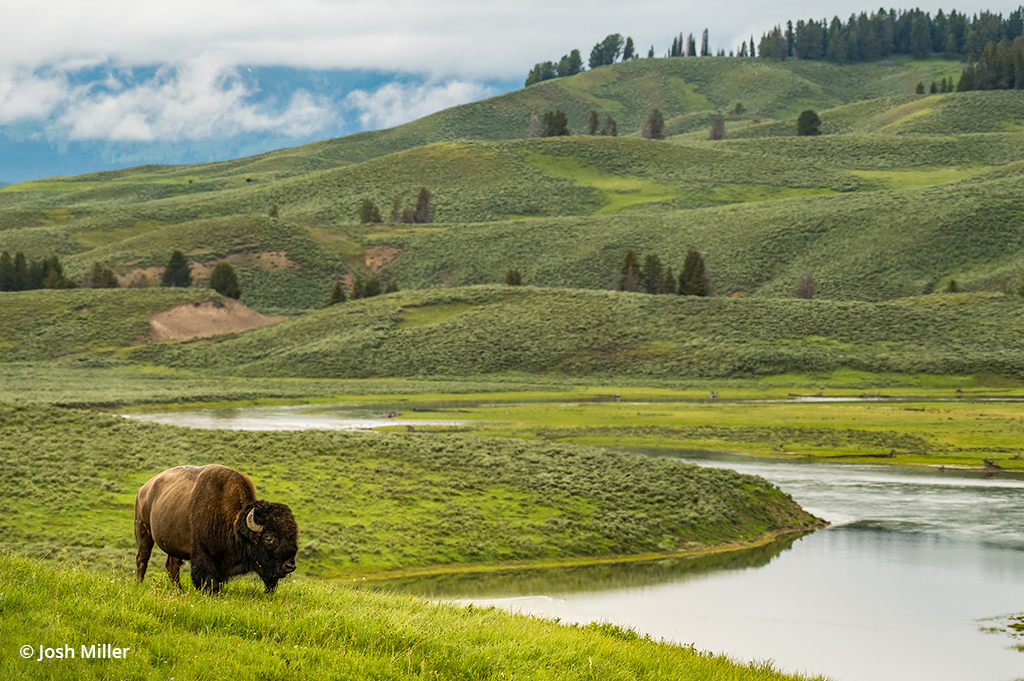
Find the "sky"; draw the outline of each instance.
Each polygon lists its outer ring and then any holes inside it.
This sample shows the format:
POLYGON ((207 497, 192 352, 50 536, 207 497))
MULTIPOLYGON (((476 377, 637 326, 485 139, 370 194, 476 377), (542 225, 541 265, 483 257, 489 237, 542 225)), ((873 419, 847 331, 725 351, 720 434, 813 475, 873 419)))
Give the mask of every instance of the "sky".
MULTIPOLYGON (((397 0, 5 0, 0 39, 0 184, 147 163, 187 163, 231 158, 363 131, 392 127, 442 109, 518 89, 535 62, 555 60, 577 48, 586 60, 593 45, 612 32, 632 37, 643 57, 652 45, 658 57, 667 53, 674 35, 709 31, 711 50, 730 49, 788 19, 839 17, 874 9, 861 0, 828 0, 767 3, 750 0, 722 0, 712 3, 689 0, 601 0, 552 2, 545 0, 449 0, 433 3, 397 0)), ((1009 14, 1020 2, 994 4, 970 0, 941 8, 973 13, 984 9, 1009 14)), ((913 5, 934 13, 939 7, 913 5)))

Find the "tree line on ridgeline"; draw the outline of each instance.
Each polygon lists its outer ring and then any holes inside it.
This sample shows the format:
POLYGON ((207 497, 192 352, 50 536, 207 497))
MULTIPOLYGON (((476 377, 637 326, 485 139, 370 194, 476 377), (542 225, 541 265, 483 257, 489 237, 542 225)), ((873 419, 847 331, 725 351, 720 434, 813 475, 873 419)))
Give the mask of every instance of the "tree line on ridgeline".
POLYGON ((635 251, 630 249, 625 256, 619 271, 612 279, 611 290, 655 294, 672 294, 708 297, 715 295, 714 284, 702 254, 694 249, 688 251, 679 275, 675 275, 671 266, 665 267, 657 254, 650 254, 645 257, 642 266, 635 251))
POLYGON ((940 9, 934 16, 919 9, 909 10, 883 9, 870 13, 852 14, 845 23, 836 16, 830 21, 787 21, 785 28, 777 26, 763 35, 759 44, 758 54, 763 58, 780 60, 790 58, 809 60, 825 60, 837 63, 874 61, 896 55, 908 55, 921 60, 940 53, 946 60, 971 58, 978 62, 989 43, 998 44, 1003 41, 1012 41, 1024 34, 1024 5, 1012 12, 1004 19, 1001 14, 982 12, 972 17, 954 10, 947 15, 940 9))
MULTIPOLYGON (((714 283, 704 257, 699 251, 691 249, 687 253, 682 268, 677 277, 671 266, 665 267, 657 254, 647 254, 642 265, 634 250, 629 250, 625 256, 619 272, 614 275, 611 284, 611 289, 616 291, 637 292, 657 295, 666 294, 675 294, 687 296, 712 297, 716 295, 714 283)), ((812 270, 808 269, 800 277, 794 285, 792 295, 797 298, 809 300, 815 296, 816 289, 812 270)), ((509 270, 516 273, 518 285, 518 271, 509 270)), ((509 275, 505 275, 507 285, 509 275)))
MULTIPOLYGON (((957 90, 990 89, 1024 89, 1024 64, 1016 57, 1022 50, 1017 40, 1024 35, 1024 5, 1004 16, 986 11, 971 15, 953 10, 948 15, 940 9, 934 16, 919 9, 908 10, 884 9, 852 14, 845 22, 835 15, 832 19, 787 21, 784 28, 780 24, 764 34, 756 45, 752 36, 727 54, 724 47, 713 53, 707 28, 702 31, 699 49, 693 34, 674 36, 665 57, 758 57, 776 60, 792 58, 806 60, 824 60, 836 63, 870 62, 902 54, 923 60, 939 53, 946 59, 970 60, 972 69, 985 70, 984 78, 976 78, 957 90)), ((630 39, 612 33, 592 48, 589 64, 591 69, 639 57, 630 39)), ((526 79, 526 86, 556 78, 576 75, 584 69, 579 50, 573 50, 557 62, 542 62, 535 65, 526 79)), ((646 56, 655 58, 653 44, 646 56)))
MULTIPOLYGON (((29 262, 23 252, 17 252, 13 257, 5 250, 0 256, 0 291, 21 291, 47 289, 66 289, 79 288, 79 283, 65 276, 62 265, 57 256, 46 257, 29 262)), ((117 280, 109 270, 104 271, 97 262, 93 268, 100 267, 100 272, 96 285, 92 285, 91 278, 87 277, 84 283, 85 287, 117 287, 117 280), (105 278, 109 272, 109 279, 105 278)))
MULTIPOLYGON (((403 206, 401 197, 397 196, 393 199, 391 213, 389 219, 389 224, 424 224, 432 222, 434 210, 432 192, 426 187, 420 187, 415 206, 407 204, 403 206)), ((364 224, 382 224, 383 220, 379 209, 372 199, 364 198, 360 208, 360 222, 364 224)))

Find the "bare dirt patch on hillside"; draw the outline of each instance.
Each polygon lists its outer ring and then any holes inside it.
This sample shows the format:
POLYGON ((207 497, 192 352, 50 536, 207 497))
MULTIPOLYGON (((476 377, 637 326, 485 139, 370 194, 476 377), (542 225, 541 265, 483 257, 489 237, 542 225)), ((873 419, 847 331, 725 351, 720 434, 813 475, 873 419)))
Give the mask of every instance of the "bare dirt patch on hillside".
MULTIPOLYGON (((298 264, 291 260, 285 252, 274 252, 262 251, 230 254, 226 258, 212 260, 201 263, 190 261, 190 271, 194 282, 199 283, 208 280, 214 268, 221 262, 227 262, 234 266, 243 265, 257 267, 266 270, 272 270, 288 268, 297 268, 298 264)), ((126 287, 139 286, 142 277, 145 276, 145 282, 147 286, 159 285, 165 270, 165 266, 153 266, 146 268, 133 268, 121 274, 116 275, 121 286, 126 287)))
POLYGON ((194 338, 204 338, 219 334, 243 331, 279 321, 282 317, 268 317, 258 313, 237 301, 226 298, 219 301, 210 301, 190 303, 172 308, 154 315, 150 321, 150 333, 152 341, 173 340, 182 340, 194 338))
POLYGON ((374 274, 378 274, 399 257, 402 253, 402 249, 384 246, 378 246, 365 249, 364 255, 364 261, 366 265, 374 274))

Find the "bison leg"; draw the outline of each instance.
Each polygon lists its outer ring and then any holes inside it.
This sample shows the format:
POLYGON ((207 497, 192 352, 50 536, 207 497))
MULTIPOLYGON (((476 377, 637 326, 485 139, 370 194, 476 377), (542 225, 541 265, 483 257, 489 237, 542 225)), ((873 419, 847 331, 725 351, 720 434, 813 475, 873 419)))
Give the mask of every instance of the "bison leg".
POLYGON ((142 583, 146 572, 154 543, 154 539, 146 526, 137 520, 135 524, 135 531, 138 549, 136 561, 137 575, 137 583, 142 583))
POLYGON ((199 550, 194 550, 191 562, 191 573, 193 584, 197 589, 206 590, 212 593, 219 594, 225 580, 220 574, 215 563, 209 555, 199 550))
POLYGON ((180 589, 181 587, 179 574, 183 561, 173 556, 168 555, 165 566, 172 582, 180 589))

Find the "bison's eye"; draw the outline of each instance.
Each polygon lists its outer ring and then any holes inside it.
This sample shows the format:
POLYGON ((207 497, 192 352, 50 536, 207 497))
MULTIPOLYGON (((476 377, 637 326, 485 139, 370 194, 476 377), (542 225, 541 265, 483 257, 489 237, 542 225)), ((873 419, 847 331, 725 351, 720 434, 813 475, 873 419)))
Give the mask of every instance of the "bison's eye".
POLYGON ((263 539, 265 543, 269 546, 269 545, 273 545, 276 539, 273 535, 265 535, 263 539))

